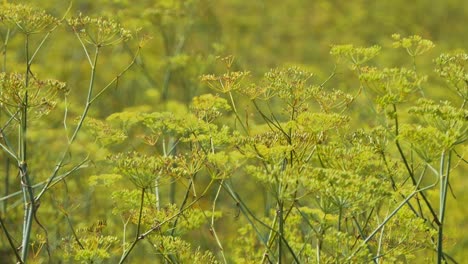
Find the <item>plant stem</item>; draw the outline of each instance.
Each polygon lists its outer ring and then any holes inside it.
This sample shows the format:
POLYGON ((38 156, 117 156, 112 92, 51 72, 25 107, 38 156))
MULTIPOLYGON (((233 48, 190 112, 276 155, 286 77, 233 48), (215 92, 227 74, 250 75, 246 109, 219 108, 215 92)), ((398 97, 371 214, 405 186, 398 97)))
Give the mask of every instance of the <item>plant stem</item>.
POLYGON ((268 250, 270 250, 270 247, 273 242, 274 242, 275 236, 274 228, 275 228, 277 221, 277 215, 273 220, 273 221, 270 227, 269 226, 270 231, 268 235, 266 246, 267 247, 264 252, 262 256, 262 260, 261 263, 264 263, 268 254, 268 250))
MULTIPOLYGON (((86 104, 77 126, 69 140, 67 145, 59 160, 47 182, 40 192, 36 197, 35 200, 38 201, 49 187, 52 182, 56 178, 59 171, 62 167, 71 145, 75 140, 82 126, 90 108, 91 104, 92 96, 95 80, 97 62, 100 49, 99 47, 96 47, 94 59, 91 65, 91 71, 86 104)), ((87 48, 83 47, 85 50, 87 48)))
POLYGON ((6 72, 7 53, 7 51, 8 44, 10 33, 10 29, 8 29, 6 33, 6 36, 4 41, 3 50, 2 52, 3 56, 2 72, 6 72))
POLYGON ((234 100, 234 99, 231 92, 229 90, 229 97, 231 106, 233 110, 233 112, 236 118, 239 122, 241 126, 247 135, 251 134, 249 130, 241 119, 236 107, 234 100))
POLYGON ((378 227, 374 229, 374 230, 362 243, 347 259, 348 261, 357 253, 361 250, 363 246, 367 244, 380 230, 382 228, 386 225, 388 221, 392 219, 405 204, 412 198, 417 194, 430 189, 437 185, 439 183, 440 179, 439 177, 436 177, 436 181, 434 183, 427 186, 419 189, 419 186, 421 182, 423 177, 421 176, 419 180, 417 182, 415 186, 415 190, 404 199, 384 220, 378 227))
POLYGON ((444 258, 443 247, 443 227, 445 215, 446 205, 447 193, 449 182, 448 183, 449 177, 451 158, 451 153, 450 151, 446 162, 446 155, 444 151, 441 156, 440 165, 439 175, 441 179, 440 186, 440 193, 439 224, 438 233, 437 260, 437 264, 441 264, 444 258), (447 162, 447 164, 444 163, 447 162), (446 169, 445 167, 446 164, 446 169))
POLYGON ((141 200, 139 214, 138 223, 137 227, 136 238, 138 238, 140 233, 141 223, 142 215, 144 204, 144 200, 145 188, 142 188, 141 196, 141 200))
POLYGON ((283 214, 284 204, 282 200, 278 202, 278 208, 277 212, 278 218, 278 232, 279 236, 278 241, 278 264, 281 264, 282 262, 282 258, 283 252, 282 245, 283 247, 282 239, 284 236, 284 223, 283 214))
POLYGON ((224 250, 220 240, 219 239, 216 232, 214 225, 215 215, 216 203, 218 199, 224 180, 221 180, 213 202, 212 209, 212 213, 210 226, 210 230, 214 237, 218 246, 222 257, 225 264, 227 263, 227 261, 224 254, 224 250))
MULTIPOLYGON (((268 246, 267 241, 262 235, 258 228, 253 222, 254 220, 264 227, 269 229, 276 233, 285 245, 291 254, 297 264, 301 262, 298 259, 298 258, 285 238, 279 234, 276 230, 272 229, 268 224, 259 219, 254 215, 240 198, 238 194, 228 184, 224 183, 223 186, 228 192, 229 195, 238 203, 242 213, 246 216, 249 223, 253 228, 257 234, 258 237, 268 251, 273 254, 272 250, 268 246), (252 216, 253 220, 249 218, 252 216)), ((269 258, 274 256, 269 254, 268 259, 270 262, 269 258)))
POLYGON ((200 196, 199 196, 193 201, 185 207, 180 209, 177 213, 167 218, 143 233, 139 234, 135 239, 127 250, 123 252, 123 253, 119 262, 119 264, 124 263, 125 261, 128 257, 137 243, 153 232, 160 229, 162 225, 163 225, 177 217, 186 210, 190 208, 202 198, 206 195, 207 192, 211 187, 214 182, 213 178, 200 196))
MULTIPOLYGON (((192 177, 185 193, 185 195, 179 210, 182 210, 186 204, 188 200, 189 192, 190 194, 190 189, 191 189, 194 182, 193 177, 192 177)), ((180 216, 179 214, 176 218, 172 227, 171 236, 174 236, 175 232, 180 216)))
POLYGON ((10 246, 13 252, 14 252, 17 259, 18 263, 24 263, 22 260, 22 259, 18 253, 18 252, 14 244, 13 238, 11 236, 8 231, 2 218, 0 216, 0 223, 1 227, 4 232, 6 236, 10 246))
MULTIPOLYGON (((403 151, 398 139, 399 133, 399 123, 398 118, 397 109, 395 104, 393 104, 393 109, 395 117, 395 134, 396 138, 395 143, 402 159, 405 166, 414 186, 416 186, 416 180, 414 176, 414 173, 409 164, 403 151)), ((438 222, 438 218, 436 213, 432 207, 431 203, 429 201, 426 196, 423 192, 418 193, 420 194, 429 210, 434 220, 438 222)), ((416 201, 419 203, 419 200, 416 201)))
POLYGON ((19 134, 19 169, 24 202, 24 210, 23 233, 21 245, 21 259, 25 264, 28 255, 30 236, 32 227, 33 217, 36 208, 32 186, 29 175, 27 164, 27 137, 28 115, 27 116, 28 108, 28 99, 29 77, 31 64, 29 58, 29 35, 26 35, 25 46, 26 62, 25 85, 25 92, 21 106, 19 134))

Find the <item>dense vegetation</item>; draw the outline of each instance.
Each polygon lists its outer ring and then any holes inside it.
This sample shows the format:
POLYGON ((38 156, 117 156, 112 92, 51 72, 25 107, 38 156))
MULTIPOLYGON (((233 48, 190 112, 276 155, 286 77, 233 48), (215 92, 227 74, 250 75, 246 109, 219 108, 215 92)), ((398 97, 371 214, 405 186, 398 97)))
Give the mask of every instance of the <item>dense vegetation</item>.
POLYGON ((280 263, 460 263, 467 258, 468 239, 461 230, 467 229, 466 189, 468 122, 468 81, 466 44, 468 4, 457 0, 435 1, 324 1, 244 1, 240 0, 76 1, 72 3, 52 0, 38 2, 4 1, 0 4, 1 67, 0 78, 0 263, 280 263))

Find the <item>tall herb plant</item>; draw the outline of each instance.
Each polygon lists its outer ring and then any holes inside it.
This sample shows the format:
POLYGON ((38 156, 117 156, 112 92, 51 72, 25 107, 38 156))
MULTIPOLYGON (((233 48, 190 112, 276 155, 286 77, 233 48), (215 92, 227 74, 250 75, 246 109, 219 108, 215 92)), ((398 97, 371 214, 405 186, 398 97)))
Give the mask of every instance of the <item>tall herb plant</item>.
POLYGON ((39 252, 30 252, 34 245, 31 235, 33 231, 42 240, 40 248, 45 248, 51 259, 51 254, 47 230, 39 219, 40 209, 42 198, 52 187, 83 167, 89 161, 86 159, 71 166, 65 166, 70 161, 71 147, 76 140, 90 109, 92 104, 128 70, 133 64, 138 52, 126 68, 104 87, 96 87, 95 83, 99 54, 106 48, 128 40, 131 36, 130 32, 124 29, 118 24, 111 20, 103 18, 92 18, 82 15, 66 20, 67 11, 63 18, 56 18, 48 14, 43 10, 26 5, 2 4, 0 19, 5 29, 2 72, 0 76, 0 86, 1 110, 3 122, 1 130, 2 140, 0 144, 8 164, 12 162, 18 166, 18 176, 15 181, 21 192, 8 193, 1 199, 4 204, 1 220, 1 225, 18 263, 25 263, 31 259, 35 259, 39 252), (60 27, 67 27, 74 33, 89 63, 90 75, 86 98, 82 112, 78 119, 71 122, 74 117, 69 117, 67 100, 70 88, 65 83, 56 80, 40 79, 33 69, 36 59, 53 34, 60 27), (28 134, 38 120, 56 108, 60 100, 63 100, 63 134, 59 137, 65 137, 66 141, 56 158, 56 164, 54 168, 45 179, 38 178, 33 168, 39 164, 31 165, 29 161, 32 155, 40 155, 38 151, 30 152, 35 147, 28 134), (11 67, 7 56, 10 52, 7 44, 14 39, 18 39, 23 42, 22 62, 24 70, 19 72, 20 67, 15 64, 11 67), (8 218, 19 204, 15 203, 8 206, 7 201, 20 195, 24 212, 22 224, 14 217, 8 218), (18 226, 22 226, 21 242, 18 246, 14 235, 18 226))
POLYGON ((280 68, 269 71, 259 83, 249 81, 249 72, 235 70, 233 56, 220 58, 226 73, 205 75, 200 79, 217 93, 194 97, 187 112, 119 113, 109 117, 108 122, 128 125, 144 133, 143 139, 150 148, 141 153, 120 154, 110 159, 116 174, 111 178, 129 178, 141 193, 139 202, 136 192, 131 200, 139 209, 114 207, 121 216, 126 216, 123 238, 130 222, 136 227, 135 239, 128 245, 123 243, 122 263, 140 241, 148 237, 154 250, 160 254, 162 262, 187 262, 185 256, 194 249, 172 250, 182 237, 187 236, 186 223, 203 230, 203 221, 212 236, 215 251, 204 253, 207 258, 199 261, 214 261, 217 254, 222 262, 281 263, 285 262, 308 263, 349 262, 353 263, 413 261, 457 262, 446 253, 444 227, 450 176, 466 163, 461 150, 466 140, 466 74, 464 67, 466 56, 462 53, 442 55, 435 60, 436 73, 446 80, 459 96, 457 100, 437 102, 426 97, 425 87, 429 78, 418 71, 417 59, 435 46, 432 42, 416 36, 404 38, 394 34, 394 48, 403 47, 410 56, 411 68, 380 68, 369 63, 381 52, 381 46, 355 47, 351 45, 334 45, 330 53, 338 59, 340 65, 324 80, 317 80, 312 73, 297 67, 280 68), (239 236, 232 241, 224 241, 218 227, 233 228, 214 221, 233 204, 237 207, 236 219, 240 217, 243 224, 238 228, 239 236), (145 196, 145 191, 174 181, 186 189, 179 206, 170 202, 162 209, 159 192, 167 189, 157 189, 154 196, 145 196), (330 87, 331 80, 339 81, 338 70, 343 71, 343 66, 351 69, 359 84, 350 94, 330 87), (260 209, 238 185, 255 184, 266 191, 264 213, 259 213, 260 209), (370 101, 364 110, 372 113, 374 121, 364 125, 354 118, 353 111, 366 100, 370 101), (175 137, 180 153, 176 156, 166 156, 167 137, 175 137), (196 210, 202 218, 197 218, 191 210, 196 210), (221 118, 226 114, 234 120, 221 118), (425 256, 420 252, 434 252, 425 256))

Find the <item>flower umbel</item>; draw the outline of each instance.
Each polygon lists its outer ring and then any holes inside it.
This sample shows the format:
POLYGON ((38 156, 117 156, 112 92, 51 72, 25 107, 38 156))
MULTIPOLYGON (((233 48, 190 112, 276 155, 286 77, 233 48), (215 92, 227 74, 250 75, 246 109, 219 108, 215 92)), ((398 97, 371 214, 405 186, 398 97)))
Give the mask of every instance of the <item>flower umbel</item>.
POLYGON ((132 36, 129 30, 127 30, 122 27, 116 22, 110 19, 105 18, 101 17, 97 18, 92 18, 87 16, 83 16, 81 13, 76 17, 68 20, 69 24, 78 35, 86 42, 95 46, 100 47, 115 45, 121 42, 127 41, 132 36))
POLYGON ((34 8, 27 5, 17 4, 19 5, 12 4, 3 5, 0 11, 0 21, 10 26, 15 26, 23 33, 27 35, 33 34, 37 34, 51 29, 55 26, 59 24, 60 20, 48 14, 43 10, 34 8))
POLYGON ((27 87, 25 85, 25 79, 24 75, 16 73, 0 73, 0 102, 2 107, 13 108, 11 109, 22 107, 26 105, 25 98, 28 93, 27 108, 35 110, 37 114, 42 115, 46 114, 55 107, 56 103, 55 101, 57 94, 61 92, 65 93, 68 91, 65 83, 55 80, 46 80, 32 79, 27 87))

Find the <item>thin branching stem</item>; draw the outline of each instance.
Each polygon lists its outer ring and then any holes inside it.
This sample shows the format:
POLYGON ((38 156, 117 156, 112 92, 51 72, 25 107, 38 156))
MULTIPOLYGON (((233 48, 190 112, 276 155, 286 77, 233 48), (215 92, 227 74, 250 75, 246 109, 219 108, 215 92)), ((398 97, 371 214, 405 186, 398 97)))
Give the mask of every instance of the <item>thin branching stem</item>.
POLYGON ((439 176, 441 180, 440 185, 440 192, 439 196, 440 200, 439 210, 439 225, 438 232, 437 255, 437 264, 441 264, 444 258, 443 245, 443 236, 444 222, 446 207, 446 203, 449 179, 450 166, 451 160, 451 153, 450 151, 447 158, 446 155, 445 150, 441 155, 440 161, 439 176))
POLYGON ((132 243, 123 253, 119 262, 119 264, 124 263, 125 261, 133 250, 137 243, 147 237, 148 235, 161 228, 161 226, 167 223, 177 217, 181 214, 186 210, 190 208, 206 195, 209 189, 210 190, 212 185, 214 182, 213 178, 199 197, 197 197, 190 203, 185 207, 180 209, 177 213, 169 217, 155 225, 146 231, 142 233, 137 237, 135 239, 132 243))
MULTIPOLYGON (((393 104, 393 108, 395 123, 395 137, 396 135, 395 143, 397 147, 399 153, 410 177, 414 186, 416 185, 416 180, 414 176, 414 173, 409 164, 401 146, 399 142, 398 135, 399 137, 399 124, 398 117, 397 108, 395 104, 393 104)), ((420 195, 431 213, 432 216, 434 220, 438 222, 438 218, 436 213, 431 204, 424 193, 425 192, 421 192, 417 195, 420 195)), ((419 200, 416 201, 419 203, 419 200)))
POLYGON ((78 245, 81 249, 84 249, 84 247, 79 238, 77 234, 69 216, 67 212, 63 211, 65 212, 63 212, 68 224, 74 238, 78 245))
POLYGON ((59 171, 63 165, 66 157, 72 144, 75 140, 82 126, 90 108, 91 104, 90 100, 92 96, 95 82, 96 69, 100 47, 95 47, 95 53, 93 61, 91 68, 90 78, 86 103, 82 114, 74 131, 72 135, 69 139, 68 143, 62 155, 54 169, 46 184, 40 192, 36 197, 37 202, 47 190, 50 186, 50 185, 57 176, 59 171))
POLYGON ((212 208, 212 212, 210 226, 210 230, 214 237, 218 246, 221 255, 223 259, 223 262, 226 264, 227 262, 224 252, 224 249, 220 240, 218 236, 214 225, 215 219, 216 202, 217 202, 224 180, 221 180, 217 190, 216 193, 215 197, 213 201, 212 208))
POLYGON ((0 223, 1 227, 5 234, 5 236, 6 236, 10 246, 15 255, 16 258, 19 264, 24 263, 20 255, 19 255, 13 240, 13 237, 9 234, 8 230, 5 225, 2 218, 0 216, 0 223))
MULTIPOLYGON (((84 167, 84 165, 88 160, 89 159, 85 159, 85 160, 81 162, 73 168, 68 171, 65 173, 57 176, 54 181, 50 184, 50 187, 52 187, 63 180, 74 172, 84 167)), ((0 198, 0 202, 4 201, 22 194, 22 191, 16 191, 18 192, 11 193, 5 196, 0 198)), ((48 181, 45 181, 38 183, 31 186, 33 189, 38 188, 44 186, 47 182, 48 181)))
POLYGON ((279 236, 278 245, 278 263, 280 264, 282 263, 283 255, 283 246, 282 239, 284 236, 284 219, 283 217, 284 203, 283 201, 279 201, 278 204, 277 212, 278 224, 278 232, 279 236))
MULTIPOLYGON (((185 207, 186 203, 187 203, 191 188, 194 183, 193 176, 190 181, 184 196, 184 198, 182 202, 179 210, 181 210, 185 207)), ((181 215, 178 215, 176 218, 172 227, 171 236, 174 236, 178 222, 178 219, 179 221, 181 215)))
MULTIPOLYGON (((254 229, 257 235, 262 243, 269 252, 273 254, 273 253, 267 244, 267 239, 264 238, 258 228, 253 222, 252 219, 257 222, 264 227, 269 229, 276 233, 276 235, 279 235, 278 231, 270 228, 268 224, 261 220, 256 217, 245 204, 237 193, 233 190, 231 186, 225 183, 224 182, 223 186, 228 192, 228 193, 240 206, 241 211, 246 217, 250 224, 254 229)), ((297 263, 300 263, 297 256, 293 250, 284 236, 279 236, 282 241, 285 245, 297 263)), ((268 257, 272 257, 274 255, 268 255, 268 257)))
POLYGON ((11 31, 8 27, 4 41, 3 48, 3 53, 2 51, 3 57, 2 72, 6 72, 7 68, 7 56, 8 44, 10 36, 11 31))
POLYGON ((106 91, 115 83, 118 84, 118 82, 122 75, 126 73, 135 63, 140 53, 141 49, 141 47, 139 47, 133 57, 131 61, 127 66, 126 68, 125 68, 118 74, 103 88, 98 92, 96 94, 89 102, 90 104, 94 102, 96 100, 106 91))
POLYGON ((266 248, 263 254, 262 255, 262 259, 261 263, 264 263, 268 255, 268 251, 271 250, 271 246, 273 243, 275 239, 274 233, 275 234, 274 230, 276 226, 278 218, 276 214, 275 217, 272 222, 270 228, 269 228, 270 230, 268 235, 266 248))
POLYGON ((141 222, 143 214, 144 201, 145 189, 146 188, 142 188, 141 193, 140 206, 139 211, 138 222, 137 227, 136 238, 138 238, 140 234, 141 222))
POLYGON ((26 90, 21 105, 19 135, 19 168, 23 193, 24 210, 23 233, 21 245, 21 258, 25 263, 28 255, 30 236, 32 228, 33 217, 36 209, 31 181, 30 181, 27 163, 27 140, 28 116, 27 114, 29 109, 28 100, 28 93, 30 70, 31 65, 29 62, 29 35, 26 33, 25 40, 26 68, 25 79, 25 88, 26 90))
POLYGON ((32 62, 43 45, 50 36, 52 32, 56 30, 60 24, 61 23, 63 22, 70 11, 72 7, 72 2, 71 0, 67 9, 62 17, 55 26, 50 29, 42 39, 40 43, 30 58, 28 62, 30 64, 32 64, 32 62))
POLYGON ((233 110, 233 112, 236 118, 239 122, 242 128, 248 136, 249 134, 250 136, 250 132, 240 117, 239 113, 238 113, 234 99, 232 94, 229 90, 229 97, 231 106, 233 110))
POLYGON ((416 183, 415 190, 404 199, 378 226, 374 230, 366 239, 364 239, 360 246, 347 258, 348 261, 366 245, 380 230, 382 228, 396 215, 405 204, 417 194, 430 189, 434 187, 438 184, 440 180, 437 176, 435 182, 425 187, 421 188, 419 188, 419 184, 420 185, 423 178, 424 177, 420 177, 420 178, 416 183))
MULTIPOLYGON (((365 236, 364 232, 363 231, 364 228, 361 227, 355 216, 352 217, 353 222, 357 229, 361 238, 364 238, 365 236)), ((377 251, 377 255, 379 255, 380 250, 383 236, 384 228, 382 228, 381 235, 379 241, 379 246, 377 251)), ((366 225, 368 220, 369 220, 371 215, 373 211, 373 209, 372 208, 370 216, 366 218, 366 222, 365 225, 366 225)), ((371 247, 370 245, 367 245, 369 252, 372 252, 371 247)), ((374 258, 374 263, 378 263, 379 262, 375 259, 374 258)))

